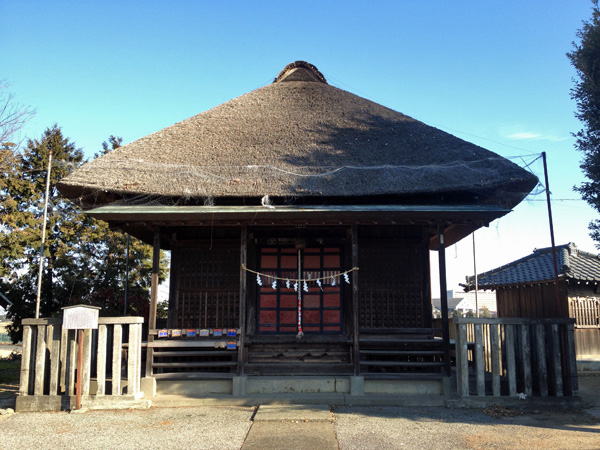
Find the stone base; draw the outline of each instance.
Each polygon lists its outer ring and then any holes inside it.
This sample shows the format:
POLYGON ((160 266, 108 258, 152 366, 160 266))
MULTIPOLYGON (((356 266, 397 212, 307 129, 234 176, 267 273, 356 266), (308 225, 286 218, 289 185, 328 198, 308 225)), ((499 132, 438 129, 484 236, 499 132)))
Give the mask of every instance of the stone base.
POLYGON ((156 379, 152 377, 141 377, 140 391, 144 393, 144 397, 148 398, 156 396, 157 390, 157 386, 156 379))
MULTIPOLYGON (((67 411, 74 410, 76 403, 76 396, 54 395, 46 395, 42 396, 17 396, 15 410, 19 412, 50 411, 67 411)), ((113 396, 82 396, 82 408, 89 410, 94 409, 146 409, 150 407, 151 402, 143 398, 143 393, 135 396, 131 395, 113 396)))

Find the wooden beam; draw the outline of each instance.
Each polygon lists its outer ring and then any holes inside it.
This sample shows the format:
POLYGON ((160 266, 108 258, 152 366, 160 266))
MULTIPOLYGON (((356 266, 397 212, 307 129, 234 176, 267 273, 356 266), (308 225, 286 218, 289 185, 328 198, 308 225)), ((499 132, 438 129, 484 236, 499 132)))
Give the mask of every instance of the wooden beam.
POLYGON ((451 367, 450 366, 450 337, 449 330, 448 307, 446 275, 445 250, 444 231, 444 226, 440 225, 438 228, 438 238, 439 246, 438 248, 439 264, 440 294, 442 319, 442 330, 445 370, 447 376, 450 376, 451 367))

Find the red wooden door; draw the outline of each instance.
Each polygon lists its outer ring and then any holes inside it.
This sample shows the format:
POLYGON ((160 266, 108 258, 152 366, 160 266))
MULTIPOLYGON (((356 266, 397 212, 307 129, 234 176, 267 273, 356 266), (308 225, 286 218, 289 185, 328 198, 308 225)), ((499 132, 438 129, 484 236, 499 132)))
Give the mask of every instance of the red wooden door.
POLYGON ((298 301, 300 292, 302 327, 303 333, 342 333, 342 296, 340 286, 341 256, 339 247, 314 247, 298 250, 292 247, 262 247, 259 254, 259 272, 266 275, 261 277, 261 285, 258 291, 258 333, 298 333, 298 301), (301 281, 295 291, 294 285, 298 279, 306 280, 307 290, 301 281), (274 289, 272 285, 274 277, 282 278, 285 280, 278 280, 274 289), (300 257, 300 276, 298 276, 299 264, 298 257, 300 257), (322 278, 320 285, 316 280, 322 278))

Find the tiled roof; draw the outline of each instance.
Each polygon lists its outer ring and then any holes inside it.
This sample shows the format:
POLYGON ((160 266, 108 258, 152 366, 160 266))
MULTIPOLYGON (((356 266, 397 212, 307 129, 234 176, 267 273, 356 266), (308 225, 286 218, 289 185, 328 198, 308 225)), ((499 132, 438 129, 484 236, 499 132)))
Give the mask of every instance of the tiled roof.
MULTIPOLYGON (((532 254, 490 271, 478 275, 478 287, 482 289, 511 285, 517 285, 525 283, 546 281, 554 279, 552 247, 540 249, 535 249, 532 254)), ((574 242, 556 247, 557 265, 559 278, 580 281, 600 281, 600 259, 599 255, 578 250, 574 242)), ((468 276, 466 289, 474 289, 475 276, 468 276)))

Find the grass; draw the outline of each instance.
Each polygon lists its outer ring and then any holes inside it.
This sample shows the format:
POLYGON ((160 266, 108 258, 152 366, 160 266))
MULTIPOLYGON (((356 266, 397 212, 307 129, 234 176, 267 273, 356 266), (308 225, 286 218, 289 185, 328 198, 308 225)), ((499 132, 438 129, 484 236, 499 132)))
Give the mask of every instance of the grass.
POLYGON ((20 373, 21 363, 20 359, 14 361, 6 359, 0 359, 0 384, 18 385, 20 380, 20 373))

